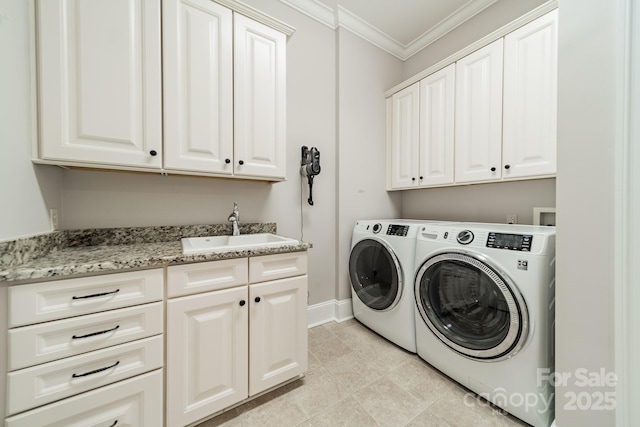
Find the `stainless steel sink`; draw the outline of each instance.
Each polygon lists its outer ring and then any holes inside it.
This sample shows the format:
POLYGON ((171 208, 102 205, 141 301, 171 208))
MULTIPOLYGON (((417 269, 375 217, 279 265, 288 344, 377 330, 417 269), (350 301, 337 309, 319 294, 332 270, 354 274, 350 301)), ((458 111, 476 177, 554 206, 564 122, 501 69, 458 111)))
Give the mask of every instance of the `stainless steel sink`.
POLYGON ((297 243, 297 240, 268 233, 259 233, 257 234, 248 234, 236 236, 216 236, 183 238, 181 239, 183 254, 210 253, 231 250, 239 250, 253 248, 274 247, 297 243))

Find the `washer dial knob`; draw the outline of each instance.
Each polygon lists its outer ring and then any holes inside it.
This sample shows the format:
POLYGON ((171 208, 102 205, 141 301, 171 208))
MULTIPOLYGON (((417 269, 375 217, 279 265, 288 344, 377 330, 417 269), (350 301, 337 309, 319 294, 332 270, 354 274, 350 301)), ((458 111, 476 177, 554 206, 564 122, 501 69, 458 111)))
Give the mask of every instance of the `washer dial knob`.
POLYGON ((380 223, 376 223, 373 227, 373 232, 377 234, 378 233, 380 232, 382 227, 380 223))
POLYGON ((469 244, 473 241, 474 237, 474 233, 469 230, 465 230, 460 232, 459 232, 457 236, 457 240, 460 244, 465 245, 469 244))

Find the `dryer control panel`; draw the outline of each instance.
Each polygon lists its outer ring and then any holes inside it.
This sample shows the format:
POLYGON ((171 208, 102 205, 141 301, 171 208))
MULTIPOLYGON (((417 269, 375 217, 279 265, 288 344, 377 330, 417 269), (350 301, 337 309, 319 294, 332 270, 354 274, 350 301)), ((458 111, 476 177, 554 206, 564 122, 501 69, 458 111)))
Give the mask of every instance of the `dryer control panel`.
POLYGON ((407 236, 407 231, 408 233, 409 226, 405 225, 401 225, 389 224, 386 234, 389 235, 396 236, 400 236, 404 237, 407 236))
POLYGON ((533 235, 514 234, 491 232, 489 232, 487 240, 486 247, 519 251, 530 252, 533 238, 533 235))

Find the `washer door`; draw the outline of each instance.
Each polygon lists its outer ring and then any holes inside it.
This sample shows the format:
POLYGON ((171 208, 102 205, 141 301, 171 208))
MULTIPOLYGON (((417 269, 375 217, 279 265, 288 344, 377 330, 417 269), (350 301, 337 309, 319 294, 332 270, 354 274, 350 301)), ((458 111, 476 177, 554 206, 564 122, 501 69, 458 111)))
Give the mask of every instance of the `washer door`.
POLYGON ((396 255, 387 243, 371 239, 363 239, 352 248, 349 261, 349 271, 352 288, 359 299, 371 309, 383 311, 392 309, 398 302, 402 293, 402 271, 396 255))
POLYGON ((481 256, 455 252, 437 255, 427 260, 418 271, 415 282, 415 292, 417 307, 424 321, 434 334, 444 343, 456 351, 469 358, 495 361, 510 357, 520 349, 525 341, 528 331, 528 312, 523 298, 510 278, 491 265, 489 261, 481 256))

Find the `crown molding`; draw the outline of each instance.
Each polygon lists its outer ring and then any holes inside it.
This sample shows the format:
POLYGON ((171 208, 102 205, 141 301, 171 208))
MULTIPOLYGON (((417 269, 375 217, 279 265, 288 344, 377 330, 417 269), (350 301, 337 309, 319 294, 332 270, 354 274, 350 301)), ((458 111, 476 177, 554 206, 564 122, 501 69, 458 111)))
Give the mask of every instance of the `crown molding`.
POLYGON ((404 61, 403 54, 406 47, 377 28, 373 26, 348 10, 338 5, 338 26, 346 29, 404 61))
POLYGON ((350 31, 398 58, 405 61, 440 38, 498 1, 499 0, 479 0, 469 1, 434 27, 406 45, 399 42, 387 34, 343 7, 339 5, 336 11, 317 0, 278 0, 334 30, 341 27, 350 31))
POLYGON ((281 0, 279 1, 293 8, 324 25, 334 30, 337 28, 335 12, 333 9, 316 0, 281 0))
POLYGON ((409 58, 439 39, 498 1, 499 0, 477 0, 468 2, 430 29, 405 46, 403 61, 409 58))

